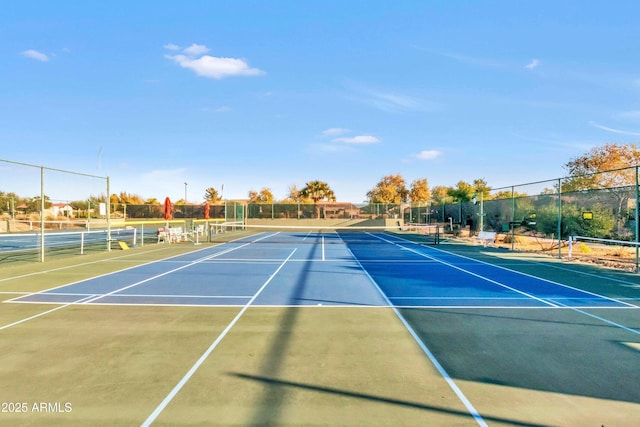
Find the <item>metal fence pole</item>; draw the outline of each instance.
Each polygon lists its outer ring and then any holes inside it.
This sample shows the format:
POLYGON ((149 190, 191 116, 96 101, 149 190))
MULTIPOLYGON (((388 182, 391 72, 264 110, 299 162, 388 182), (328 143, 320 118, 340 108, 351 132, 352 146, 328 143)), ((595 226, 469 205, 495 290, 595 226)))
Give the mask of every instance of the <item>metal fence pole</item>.
POLYGON ((511 251, 515 250, 515 188, 513 185, 511 188, 511 209, 510 227, 511 229, 511 251))
POLYGON ((638 209, 640 206, 640 192, 638 189, 638 166, 636 166, 636 205, 634 210, 635 212, 634 218, 635 222, 636 246, 636 274, 638 271, 638 243, 640 240, 638 240, 638 221, 640 218, 638 215, 638 209))
POLYGON ((106 195, 107 201, 106 205, 107 227, 107 251, 111 251, 111 214, 110 191, 110 180, 108 175, 106 178, 106 189, 107 193, 106 195))
POLYGON ((45 210, 45 192, 44 188, 45 172, 44 174, 45 168, 41 165, 41 193, 40 198, 41 196, 40 211, 40 232, 41 230, 40 239, 40 262, 44 262, 45 244, 45 238, 44 234, 45 220, 44 216, 45 210))
POLYGON ((557 223, 558 245, 558 258, 560 259, 562 258, 561 254, 561 250, 562 234, 561 236, 562 229, 561 225, 562 221, 562 202, 561 197, 562 193, 561 188, 561 177, 558 180, 558 216, 557 223))

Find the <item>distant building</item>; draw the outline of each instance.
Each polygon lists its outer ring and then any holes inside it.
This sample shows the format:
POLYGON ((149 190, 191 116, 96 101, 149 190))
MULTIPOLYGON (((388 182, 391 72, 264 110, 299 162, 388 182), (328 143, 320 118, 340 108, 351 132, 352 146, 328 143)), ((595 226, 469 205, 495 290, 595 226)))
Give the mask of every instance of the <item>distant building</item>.
POLYGON ((64 216, 70 218, 74 216, 74 209, 70 205, 61 203, 53 203, 48 210, 53 217, 64 216))

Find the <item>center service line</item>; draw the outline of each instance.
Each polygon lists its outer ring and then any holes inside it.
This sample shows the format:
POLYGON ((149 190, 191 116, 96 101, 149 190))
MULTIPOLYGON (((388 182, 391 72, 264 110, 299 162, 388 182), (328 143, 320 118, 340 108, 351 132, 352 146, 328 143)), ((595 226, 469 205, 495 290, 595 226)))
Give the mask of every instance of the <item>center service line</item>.
POLYGON ((413 328, 387 296, 382 290, 378 284, 364 267, 359 260, 350 249, 348 249, 354 260, 371 282, 410 334, 421 349, 453 391, 479 426, 484 427, 488 427, 488 425, 484 420, 480 414, 464 394, 448 373, 418 335, 413 328))
POLYGON ((141 425, 141 427, 149 427, 183 387, 212 352, 238 321, 255 300, 295 253, 297 249, 293 249, 289 255, 247 303, 210 346, 201 356, 172 390, 146 420, 141 425))

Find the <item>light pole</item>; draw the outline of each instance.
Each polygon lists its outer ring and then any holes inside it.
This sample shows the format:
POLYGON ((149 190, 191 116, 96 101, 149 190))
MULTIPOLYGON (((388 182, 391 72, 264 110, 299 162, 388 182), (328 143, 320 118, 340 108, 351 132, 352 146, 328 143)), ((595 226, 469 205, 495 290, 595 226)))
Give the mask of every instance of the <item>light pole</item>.
MULTIPOLYGON (((480 226, 479 231, 483 231, 483 220, 484 216, 483 203, 483 193, 482 191, 478 194, 480 194, 480 215, 480 226)), ((474 205, 478 203, 478 198, 477 193, 473 196, 472 200, 474 204, 474 205)))
POLYGON ((185 193, 184 200, 185 206, 187 203, 187 189, 188 183, 186 182, 184 182, 185 189, 185 193))

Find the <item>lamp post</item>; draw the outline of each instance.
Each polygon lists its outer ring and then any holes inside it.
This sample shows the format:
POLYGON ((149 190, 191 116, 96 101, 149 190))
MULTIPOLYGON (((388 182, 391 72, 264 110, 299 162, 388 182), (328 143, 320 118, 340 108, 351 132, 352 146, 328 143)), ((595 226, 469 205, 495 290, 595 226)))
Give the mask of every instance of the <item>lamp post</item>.
MULTIPOLYGON (((483 194, 482 190, 479 194, 480 196, 479 200, 480 204, 480 226, 479 231, 483 231, 483 220, 484 216, 483 201, 483 194)), ((478 203, 478 193, 474 194, 474 195, 472 199, 474 205, 478 203)))
POLYGON ((188 183, 186 182, 184 182, 185 189, 185 193, 184 200, 185 206, 187 203, 187 189, 188 183))

